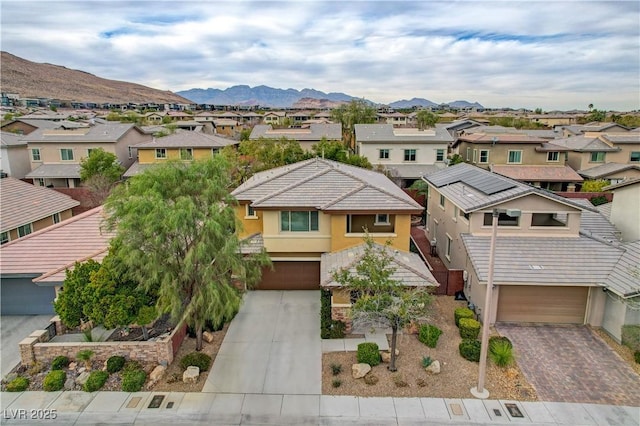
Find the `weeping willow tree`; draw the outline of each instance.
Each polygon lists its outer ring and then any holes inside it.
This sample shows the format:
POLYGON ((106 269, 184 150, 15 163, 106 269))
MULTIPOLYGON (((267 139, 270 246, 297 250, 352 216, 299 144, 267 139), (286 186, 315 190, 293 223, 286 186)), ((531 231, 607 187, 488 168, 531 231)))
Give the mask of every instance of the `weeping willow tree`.
POLYGON ((265 253, 243 256, 240 252, 240 242, 235 231, 239 225, 234 212, 236 201, 229 193, 230 181, 229 166, 221 155, 205 161, 196 161, 192 163, 172 162, 152 167, 116 188, 106 203, 107 221, 109 227, 117 232, 112 244, 113 251, 134 279, 145 289, 156 291, 158 296, 157 309, 162 313, 170 313, 175 321, 183 320, 196 331, 196 350, 202 350, 202 334, 207 319, 217 323, 233 316, 241 303, 241 296, 233 284, 235 280, 244 281, 249 287, 259 280, 261 267, 270 263, 265 253))

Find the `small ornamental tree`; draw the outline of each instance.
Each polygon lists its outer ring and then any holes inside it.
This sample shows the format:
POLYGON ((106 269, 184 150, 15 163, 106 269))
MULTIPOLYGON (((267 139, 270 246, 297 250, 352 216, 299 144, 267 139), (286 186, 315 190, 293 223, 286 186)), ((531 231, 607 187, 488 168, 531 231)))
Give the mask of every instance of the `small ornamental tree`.
POLYGON ((432 297, 426 287, 408 287, 393 277, 395 269, 392 265, 393 259, 393 250, 388 247, 389 243, 385 246, 376 243, 368 234, 364 239, 365 244, 364 253, 352 267, 343 268, 333 272, 333 279, 343 287, 357 294, 358 298, 352 306, 351 316, 355 325, 384 325, 392 328, 390 371, 396 371, 396 344, 398 330, 412 321, 428 320, 428 308, 432 301, 432 297))
POLYGON ((72 328, 79 326, 82 320, 86 320, 86 314, 84 313, 85 303, 84 293, 87 286, 90 282, 92 274, 98 271, 101 267, 100 263, 90 260, 82 263, 76 263, 73 269, 67 271, 62 290, 54 303, 54 308, 61 320, 67 327, 72 328))
POLYGON ((427 110, 421 110, 416 113, 416 119, 418 126, 419 130, 423 130, 426 128, 430 128, 435 126, 439 119, 439 116, 427 110))
POLYGON ((119 180, 126 169, 120 164, 116 155, 105 151, 101 148, 97 148, 92 150, 89 156, 81 160, 80 165, 80 179, 93 191, 94 201, 97 204, 102 204, 109 194, 115 183, 119 180))

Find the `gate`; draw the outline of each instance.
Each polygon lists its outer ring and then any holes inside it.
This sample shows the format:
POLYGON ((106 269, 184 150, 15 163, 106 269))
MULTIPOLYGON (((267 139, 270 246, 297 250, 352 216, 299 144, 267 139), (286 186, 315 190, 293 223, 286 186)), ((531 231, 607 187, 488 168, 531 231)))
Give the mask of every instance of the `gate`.
POLYGON ((54 337, 56 336, 56 324, 53 322, 51 322, 45 329, 48 333, 48 339, 49 341, 54 337))

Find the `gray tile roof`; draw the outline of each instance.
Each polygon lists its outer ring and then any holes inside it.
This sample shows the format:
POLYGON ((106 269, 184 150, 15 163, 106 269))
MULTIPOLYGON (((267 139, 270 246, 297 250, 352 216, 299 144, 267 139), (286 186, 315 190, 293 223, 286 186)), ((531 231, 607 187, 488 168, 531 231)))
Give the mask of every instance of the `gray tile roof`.
POLYGON ((596 209, 605 217, 610 221, 612 204, 613 203, 610 202, 596 206, 596 209))
POLYGON ((628 179, 621 182, 604 187, 603 190, 608 191, 617 189, 623 187, 640 184, 640 178, 635 178, 631 179, 628 179))
POLYGON ((151 149, 156 148, 221 148, 230 145, 238 144, 238 141, 233 140, 214 135, 210 135, 200 132, 179 130, 174 133, 167 136, 156 138, 149 142, 141 143, 134 146, 137 148, 147 148, 151 149))
POLYGON ((96 124, 85 129, 66 130, 55 128, 40 128, 27 135, 23 139, 30 143, 36 142, 41 143, 76 142, 115 142, 119 140, 128 132, 133 129, 140 131, 134 124, 126 123, 114 123, 105 124, 96 124))
POLYGON ((319 141, 324 137, 330 140, 342 140, 342 129, 341 124, 329 123, 331 124, 310 124, 308 128, 295 128, 273 129, 271 125, 255 125, 251 133, 250 139, 257 139, 261 138, 276 139, 285 138, 300 141, 319 141))
MULTIPOLYGON (((401 282, 408 286, 416 287, 423 286, 440 286, 437 282, 422 259, 415 253, 400 251, 375 243, 376 250, 383 250, 394 259, 389 267, 395 268, 395 271, 390 278, 401 282)), ((321 286, 326 287, 337 287, 341 285, 333 280, 333 273, 343 268, 348 268, 352 274, 356 274, 355 267, 365 253, 365 243, 358 246, 331 253, 323 253, 321 259, 321 286)))
MULTIPOLYGON (((598 208, 597 211, 583 210, 581 214, 580 231, 582 235, 600 238, 612 243, 617 243, 620 238, 620 232, 598 208)), ((586 199, 573 199, 573 201, 586 207, 593 207, 590 201, 586 199)))
POLYGON ((26 175, 25 178, 73 178, 80 179, 80 164, 43 164, 26 175))
POLYGON ((59 122, 47 120, 38 119, 38 120, 25 119, 24 116, 14 120, 16 121, 20 121, 37 128, 50 128, 48 129, 59 127, 59 122))
POLYGON ((465 212, 468 213, 530 194, 534 194, 557 201, 566 205, 582 210, 587 208, 570 200, 552 193, 482 169, 466 163, 461 163, 423 177, 423 179, 437 188, 439 192, 465 212))
POLYGON ((636 241, 621 245, 624 252, 617 263, 604 283, 608 289, 625 298, 640 296, 640 241, 636 241))
POLYGON ((240 254, 254 254, 261 253, 264 249, 264 241, 263 237, 261 233, 257 233, 249 236, 240 241, 240 254))
POLYGON ((125 172, 122 177, 128 178, 136 175, 141 173, 146 169, 149 167, 154 165, 154 163, 146 164, 140 164, 137 159, 125 172))
POLYGON ((562 128, 567 130, 572 133, 578 135, 585 132, 604 132, 612 128, 619 127, 624 131, 625 127, 619 125, 615 123, 589 123, 585 125, 569 125, 561 126, 562 128))
POLYGON ((418 179, 423 176, 429 175, 438 171, 444 168, 445 164, 385 164, 382 166, 389 172, 391 177, 409 178, 418 179))
POLYGON ((602 138, 612 143, 617 144, 640 144, 640 134, 633 132, 627 132, 620 134, 606 134, 602 135, 602 138))
POLYGON ((257 173, 231 193, 240 201, 250 201, 254 208, 311 208, 323 211, 366 211, 419 213, 423 208, 384 175, 380 173, 320 158, 315 158, 257 173))
POLYGON ((438 126, 432 128, 421 130, 414 128, 394 128, 392 124, 354 124, 355 130, 356 142, 360 143, 419 143, 449 143, 453 142, 453 138, 445 127, 438 126))
POLYGON ((79 202, 66 195, 46 187, 36 186, 10 177, 0 179, 0 231, 6 231, 30 223, 43 219, 57 213, 71 209, 79 205, 79 202))
POLYGON ((22 140, 23 136, 15 133, 1 131, 0 134, 0 142, 1 146, 6 147, 21 146, 25 146, 28 144, 22 140))
POLYGON ((517 129, 513 127, 507 127, 495 125, 493 126, 481 126, 475 127, 464 133, 476 133, 499 134, 503 133, 506 134, 521 134, 540 138, 549 139, 554 139, 560 135, 561 137, 561 134, 553 130, 524 129, 517 129))
POLYGON ((613 152, 621 150, 615 147, 612 147, 598 138, 582 136, 583 135, 566 138, 554 139, 552 144, 566 147, 574 151, 583 152, 591 152, 596 151, 613 152))
MULTIPOLYGON (((620 249, 587 237, 568 238, 564 237, 553 238, 545 237, 497 237, 494 276, 494 283, 499 284, 576 285, 603 285, 624 252, 620 249)), ((490 237, 461 234, 462 240, 475 272, 481 282, 486 282, 488 277, 490 237)))
POLYGON ((625 164, 610 162, 586 169, 579 170, 578 173, 583 176, 590 179, 596 179, 607 176, 611 174, 620 172, 628 170, 640 170, 640 165, 634 164, 625 164))

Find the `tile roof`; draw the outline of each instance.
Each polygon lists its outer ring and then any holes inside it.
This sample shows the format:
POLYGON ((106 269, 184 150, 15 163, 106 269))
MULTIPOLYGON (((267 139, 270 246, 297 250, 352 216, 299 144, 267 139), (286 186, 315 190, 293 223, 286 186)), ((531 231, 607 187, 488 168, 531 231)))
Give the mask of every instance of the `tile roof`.
POLYGON ((497 134, 515 134, 526 135, 533 137, 547 139, 553 139, 558 137, 559 133, 553 130, 535 129, 517 129, 513 127, 507 127, 496 125, 490 126, 481 126, 475 127, 464 133, 467 134, 480 133, 497 134))
POLYGON ((633 185, 640 184, 640 178, 635 178, 631 179, 628 179, 621 182, 615 184, 609 185, 603 188, 604 191, 614 190, 619 188, 633 185))
POLYGON ((1 131, 0 134, 0 145, 4 147, 22 146, 26 146, 28 144, 22 140, 23 136, 15 133, 1 131))
POLYGON ((608 133, 601 136, 604 139, 614 144, 640 144, 640 134, 632 132, 625 132, 627 133, 610 134, 608 133))
POLYGON ((609 220, 610 220, 611 216, 611 210, 612 204, 611 202, 607 202, 607 203, 596 206, 596 209, 605 217, 609 220))
MULTIPOLYGON (((541 285, 602 285, 607 279, 618 261, 624 252, 623 250, 587 237, 578 237, 574 238, 564 237, 553 238, 545 237, 506 237, 497 236, 495 256, 494 280, 495 284, 526 284, 535 283, 541 285)), ((486 282, 488 277, 490 237, 461 234, 462 240, 474 270, 481 282, 486 282)))
POLYGON ((560 182, 582 182, 584 179, 569 166, 549 166, 545 165, 541 166, 531 165, 492 165, 491 170, 495 173, 520 181, 560 182))
MULTIPOLYGON (((548 141, 542 138, 525 134, 501 133, 482 133, 474 132, 472 133, 459 136, 454 145, 458 145, 462 142, 466 142, 476 144, 542 144, 548 141)), ((474 127, 471 131, 476 131, 474 127)))
POLYGON ((25 178, 73 178, 80 179, 80 171, 81 167, 80 164, 43 164, 26 175, 25 178))
POLYGON ((142 164, 141 165, 137 159, 125 172, 122 177, 126 178, 131 177, 143 172, 146 169, 154 165, 154 163, 142 164))
POLYGON ((140 149, 169 148, 220 148, 229 145, 238 144, 238 141, 233 140, 214 135, 210 135, 200 132, 179 130, 174 133, 167 136, 155 138, 151 141, 138 144, 133 147, 140 149))
POLYGON ((535 194, 581 210, 586 208, 568 199, 555 194, 482 169, 466 163, 461 163, 423 177, 425 181, 436 187, 439 192, 465 212, 468 213, 530 194, 535 194))
POLYGON ((58 127, 59 126, 59 122, 47 120, 38 119, 38 120, 25 119, 24 116, 14 120, 16 121, 20 121, 37 128, 49 128, 49 129, 58 127))
POLYGON ((43 274, 55 273, 60 269, 77 261, 103 255, 108 249, 109 241, 113 234, 103 229, 103 210, 100 206, 72 218, 3 245, 0 248, 0 274, 5 278, 16 276, 32 275, 37 277, 43 274))
POLYGON ((433 128, 422 130, 415 128, 394 128, 392 124, 354 124, 355 130, 356 142, 367 143, 375 143, 379 142, 390 143, 448 143, 453 142, 453 138, 445 127, 437 126, 433 128))
POLYGON ((254 208, 274 208, 287 207, 312 208, 324 211, 380 211, 418 213, 422 211, 422 207, 384 175, 380 173, 320 158, 315 158, 257 173, 231 193, 240 201, 251 201, 254 208))
POLYGON ((640 170, 640 165, 636 164, 625 164, 610 162, 586 169, 579 170, 578 173, 583 176, 590 179, 596 179, 608 176, 608 175, 621 172, 628 170, 640 170))
MULTIPOLYGON (((395 268, 395 271, 390 278, 401 282, 408 286, 416 287, 421 286, 440 286, 424 262, 418 254, 396 250, 376 243, 375 246, 376 250, 385 250, 387 255, 393 258, 390 267, 395 268)), ((356 273, 355 267, 365 253, 365 243, 358 246, 331 253, 323 253, 321 257, 321 287, 338 287, 341 285, 333 280, 333 273, 343 268, 348 268, 352 275, 356 273)))
MULTIPOLYGON (((620 231, 610 222, 609 218, 598 209, 595 211, 587 210, 583 210, 581 214, 580 231, 581 234, 586 236, 603 239, 608 242, 613 243, 617 243, 620 238, 620 231)), ((586 199, 575 199, 572 201, 583 205, 586 207, 593 207, 590 201, 586 199)))
POLYGON ((621 150, 619 148, 613 147, 607 144, 598 138, 583 136, 581 135, 567 138, 555 139, 551 142, 555 145, 563 146, 575 151, 581 152, 582 151, 586 152, 599 151, 612 152, 621 150))
POLYGON ((636 241, 621 245, 624 252, 604 283, 608 289, 625 298, 640 296, 640 241, 636 241))
POLYGON ((0 179, 0 231, 6 231, 22 225, 34 222, 60 212, 68 210, 79 205, 79 202, 66 195, 46 187, 37 186, 9 177, 0 179))
POLYGON ((261 253, 264 249, 264 241, 262 233, 256 233, 247 237, 240 241, 240 254, 254 254, 261 253))
POLYGON ((444 168, 445 164, 385 164, 381 165, 389 172, 391 177, 410 178, 418 179, 423 176, 431 174, 444 168))
POLYGON ((108 124, 96 124, 90 127, 70 130, 66 130, 57 128, 40 128, 25 136, 23 139, 30 143, 36 143, 81 142, 115 142, 119 140, 128 132, 133 129, 143 132, 133 124, 129 123, 123 123, 111 122, 108 124))
POLYGON ((330 140, 342 140, 342 128, 341 124, 329 123, 331 124, 310 124, 308 128, 295 128, 273 129, 271 125, 255 125, 251 133, 250 139, 266 138, 275 139, 285 138, 300 141, 319 141, 324 137, 330 140))

